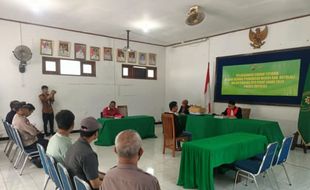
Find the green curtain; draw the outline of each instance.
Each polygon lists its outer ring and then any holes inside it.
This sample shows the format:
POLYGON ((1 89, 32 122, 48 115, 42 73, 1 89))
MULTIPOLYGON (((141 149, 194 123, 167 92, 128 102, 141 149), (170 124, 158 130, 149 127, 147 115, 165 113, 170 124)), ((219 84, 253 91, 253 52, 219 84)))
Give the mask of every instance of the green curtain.
POLYGON ((298 125, 298 129, 302 137, 306 144, 310 143, 310 67, 309 67, 307 75, 303 92, 300 110, 299 117, 298 125))

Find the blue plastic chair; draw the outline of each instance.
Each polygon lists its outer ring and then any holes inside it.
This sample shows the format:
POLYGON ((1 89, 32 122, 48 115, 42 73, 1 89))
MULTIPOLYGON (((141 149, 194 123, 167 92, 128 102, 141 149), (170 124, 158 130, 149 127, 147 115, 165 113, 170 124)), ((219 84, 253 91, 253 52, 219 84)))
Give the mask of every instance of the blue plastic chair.
POLYGON ((91 188, 88 183, 76 176, 73 177, 76 189, 77 190, 91 190, 91 188))
POLYGON ((73 188, 70 176, 66 168, 61 163, 57 163, 57 166, 60 178, 63 186, 63 190, 72 190, 73 188))
POLYGON ((235 189, 238 177, 241 176, 254 181, 257 189, 259 189, 256 179, 257 176, 264 172, 266 172, 268 176, 269 181, 270 179, 268 172, 268 169, 270 169, 272 165, 274 159, 278 144, 277 142, 268 145, 267 148, 266 152, 262 160, 263 161, 250 159, 238 161, 234 164, 237 170, 238 170, 236 174, 235 181, 233 189, 235 189))
POLYGON ((22 158, 24 158, 22 166, 20 171, 20 175, 22 175, 26 162, 28 159, 32 159, 39 156, 39 152, 35 149, 27 149, 29 150, 24 149, 24 147, 19 133, 18 130, 12 127, 11 128, 12 132, 17 145, 18 146, 20 151, 14 165, 14 168, 17 169, 18 167, 18 166, 22 160, 22 158))
POLYGON ((64 190, 63 189, 62 184, 57 170, 55 166, 55 162, 54 158, 48 155, 46 155, 46 159, 47 163, 46 161, 48 167, 50 176, 51 178, 55 184, 56 185, 56 189, 64 190))
POLYGON ((47 162, 46 154, 44 149, 43 146, 38 143, 37 142, 37 147, 39 154, 41 162, 42 165, 45 173, 46 174, 45 179, 44 185, 43 189, 45 190, 50 179, 50 175, 48 167, 47 162))
MULTIPOLYGON (((6 154, 9 147, 13 142, 11 137, 10 132, 7 125, 7 122, 2 119, 2 122, 7 135, 9 139, 7 142, 6 146, 5 147, 4 151, 6 154)), ((7 153, 6 155, 8 156, 7 153)))

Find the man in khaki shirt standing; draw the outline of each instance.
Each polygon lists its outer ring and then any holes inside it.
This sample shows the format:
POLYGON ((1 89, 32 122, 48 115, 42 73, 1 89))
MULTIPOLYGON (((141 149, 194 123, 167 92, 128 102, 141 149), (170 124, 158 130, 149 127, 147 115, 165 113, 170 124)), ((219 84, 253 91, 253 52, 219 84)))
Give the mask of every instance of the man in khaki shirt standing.
POLYGON ((153 176, 145 172, 137 167, 138 162, 143 153, 142 145, 142 141, 138 133, 132 130, 125 130, 118 134, 115 140, 115 151, 118 156, 118 165, 108 171, 105 176, 103 182, 101 186, 101 190, 154 190, 161 190, 157 179, 153 176))
POLYGON ((44 132, 46 136, 49 136, 54 134, 54 114, 53 110, 52 105, 55 100, 54 96, 56 93, 55 89, 54 91, 53 89, 50 94, 48 91, 48 86, 44 85, 41 88, 42 92, 43 93, 39 95, 39 98, 42 104, 42 115, 44 127, 44 132), (49 133, 48 130, 48 122, 50 127, 49 133))

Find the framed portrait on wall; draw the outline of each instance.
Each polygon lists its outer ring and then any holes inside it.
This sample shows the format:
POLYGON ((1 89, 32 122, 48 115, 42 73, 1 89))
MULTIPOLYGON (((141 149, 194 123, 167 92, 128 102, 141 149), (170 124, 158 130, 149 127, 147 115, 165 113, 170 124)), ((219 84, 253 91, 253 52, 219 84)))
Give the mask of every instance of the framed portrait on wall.
POLYGON ((137 60, 136 59, 137 52, 135 51, 130 51, 132 52, 128 52, 128 63, 136 63, 137 60))
POLYGON ((108 47, 104 47, 103 50, 103 59, 107 61, 113 61, 113 59, 112 48, 108 47))
POLYGON ((151 65, 155 66, 156 64, 156 54, 152 53, 149 53, 149 65, 151 65))
POLYGON ((117 49, 117 57, 116 58, 117 62, 126 62, 126 59, 125 54, 122 49, 117 49))
POLYGON ((52 56, 53 54, 53 44, 52 40, 41 39, 40 44, 40 54, 43 55, 47 55, 52 56))
POLYGON ((100 59, 100 48, 98 47, 90 47, 90 60, 97 61, 101 60, 100 59))
POLYGON ((70 57, 71 45, 71 43, 70 42, 60 41, 59 40, 58 54, 59 56, 66 57, 70 57))
POLYGON ((85 60, 86 58, 86 45, 84 44, 75 43, 74 45, 74 49, 75 59, 80 59, 85 60))
POLYGON ((147 54, 145 53, 139 52, 139 64, 142 65, 146 65, 147 63, 147 54))

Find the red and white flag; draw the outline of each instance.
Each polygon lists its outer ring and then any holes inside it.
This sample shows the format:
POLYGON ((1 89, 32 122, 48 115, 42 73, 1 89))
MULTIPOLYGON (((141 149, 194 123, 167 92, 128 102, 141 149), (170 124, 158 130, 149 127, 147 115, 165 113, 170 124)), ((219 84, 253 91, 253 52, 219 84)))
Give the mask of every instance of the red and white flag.
POLYGON ((204 91, 205 97, 205 101, 208 113, 211 113, 211 96, 210 81, 210 63, 208 63, 206 78, 205 83, 205 87, 204 91))

